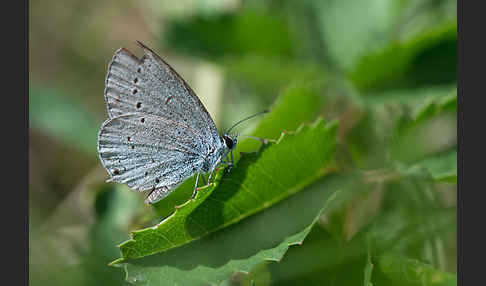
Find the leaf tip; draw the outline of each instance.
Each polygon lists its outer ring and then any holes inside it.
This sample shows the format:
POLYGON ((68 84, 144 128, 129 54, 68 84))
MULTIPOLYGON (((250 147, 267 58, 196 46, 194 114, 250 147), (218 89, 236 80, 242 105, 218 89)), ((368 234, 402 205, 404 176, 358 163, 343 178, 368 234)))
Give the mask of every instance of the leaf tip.
POLYGON ((122 266, 119 264, 121 264, 126 260, 123 257, 121 258, 119 258, 109 263, 108 262, 108 266, 113 267, 118 267, 122 266))
POLYGON ((116 246, 116 247, 121 248, 125 247, 128 244, 130 244, 136 241, 133 238, 134 232, 131 232, 130 234, 131 238, 130 239, 123 242, 117 245, 116 246))

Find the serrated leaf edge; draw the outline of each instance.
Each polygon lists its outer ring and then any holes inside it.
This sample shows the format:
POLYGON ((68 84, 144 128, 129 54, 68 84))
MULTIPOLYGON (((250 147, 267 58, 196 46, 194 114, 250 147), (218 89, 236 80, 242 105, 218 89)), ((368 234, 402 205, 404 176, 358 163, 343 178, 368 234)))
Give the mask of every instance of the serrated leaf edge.
MULTIPOLYGON (((280 244, 285 243, 286 240, 292 240, 292 237, 297 236, 302 236, 302 238, 295 241, 287 242, 285 248, 279 256, 263 258, 261 263, 264 262, 274 262, 279 263, 291 247, 296 246, 301 246, 313 227, 315 226, 318 221, 320 216, 325 212, 331 203, 342 191, 338 189, 332 194, 329 197, 326 201, 323 206, 313 219, 311 223, 300 231, 296 232, 285 239, 274 247, 273 248, 278 247, 280 244)), ((128 267, 128 263, 122 263, 117 267, 123 267, 125 272, 125 280, 129 281, 128 267)), ((232 268, 232 273, 238 273, 249 274, 249 272, 241 269, 236 268, 232 268)), ((229 260, 228 263, 232 261, 240 261, 246 259, 229 260)), ((216 285, 209 281, 204 281, 210 285, 216 285)), ((260 250, 263 251, 271 249, 271 248, 260 250)), ((252 265, 251 268, 255 267, 257 265, 252 265)), ((119 258, 119 260, 123 258, 119 258)))
MULTIPOLYGON (((133 234, 146 231, 146 230, 151 229, 155 230, 166 222, 178 213, 178 211, 190 204, 195 203, 200 194, 201 191, 207 191, 210 187, 212 191, 217 186, 221 177, 221 172, 218 172, 215 181, 208 186, 204 186, 199 189, 194 199, 191 199, 176 207, 174 212, 156 225, 138 230, 130 232, 131 238, 116 246, 119 248, 125 245, 137 241, 133 238, 133 234)), ((294 136, 299 133, 305 128, 307 127, 311 129, 324 122, 326 131, 336 127, 338 123, 337 119, 325 123, 324 117, 320 116, 312 123, 301 123, 295 131, 282 131, 280 137, 274 144, 278 144, 285 138, 290 135, 294 136)), ((277 197, 274 199, 264 204, 262 209, 256 209, 253 211, 237 217, 230 221, 213 230, 213 232, 228 226, 237 222, 244 218, 266 209, 282 199, 282 197, 277 197)), ((311 178, 297 185, 286 193, 284 197, 294 194, 296 190, 303 188, 316 178, 311 178)), ((108 264, 110 266, 115 266, 122 263, 128 259, 125 257, 121 257, 108 264)), ((193 239, 187 240, 184 244, 200 239, 202 237, 196 237, 193 239)), ((256 152, 261 152, 263 145, 259 148, 256 152)), ((324 171, 322 169, 318 176, 322 175, 324 171)), ((147 255, 151 255, 160 252, 158 251, 147 255)), ((184 245, 182 244, 178 246, 184 245)))

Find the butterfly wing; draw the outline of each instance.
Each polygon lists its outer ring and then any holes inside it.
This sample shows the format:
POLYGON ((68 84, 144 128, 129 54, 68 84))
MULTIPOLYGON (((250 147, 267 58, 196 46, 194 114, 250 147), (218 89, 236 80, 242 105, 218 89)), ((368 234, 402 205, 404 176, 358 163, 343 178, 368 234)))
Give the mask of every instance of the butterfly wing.
POLYGON ((143 58, 139 59, 123 47, 116 51, 109 65, 106 80, 105 96, 109 117, 113 118, 120 115, 133 112, 150 114, 172 119, 176 122, 180 122, 200 131, 212 145, 219 144, 219 135, 212 119, 208 112, 194 92, 175 70, 150 49, 138 41, 144 52, 143 58))
POLYGON ((109 181, 124 183, 133 189, 141 191, 159 189, 166 189, 166 196, 173 187, 192 175, 201 168, 203 161, 202 153, 207 152, 206 147, 203 143, 203 134, 188 126, 173 120, 149 114, 130 113, 106 120, 100 130, 98 137, 98 151, 101 162, 110 175, 109 181))

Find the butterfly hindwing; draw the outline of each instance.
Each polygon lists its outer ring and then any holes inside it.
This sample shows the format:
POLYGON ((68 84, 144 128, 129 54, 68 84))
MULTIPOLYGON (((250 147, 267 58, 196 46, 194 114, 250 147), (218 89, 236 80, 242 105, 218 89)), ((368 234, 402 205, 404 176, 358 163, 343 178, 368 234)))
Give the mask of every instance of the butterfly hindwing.
POLYGON ((204 144, 202 135, 195 130, 174 121, 154 115, 147 114, 131 113, 108 119, 101 127, 98 138, 98 151, 101 162, 110 175, 112 181, 127 184, 130 188, 143 191, 166 186, 171 187, 178 184, 199 170, 208 147, 204 144))

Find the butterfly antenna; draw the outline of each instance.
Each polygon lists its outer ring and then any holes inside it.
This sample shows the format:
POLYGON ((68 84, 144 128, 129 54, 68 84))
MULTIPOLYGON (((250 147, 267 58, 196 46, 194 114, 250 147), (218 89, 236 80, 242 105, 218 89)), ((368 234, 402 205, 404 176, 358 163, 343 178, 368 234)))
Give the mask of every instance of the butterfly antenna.
POLYGON ((264 111, 254 114, 243 119, 235 123, 232 127, 227 130, 226 134, 228 134, 232 129, 238 125, 243 122, 259 115, 264 114, 269 112, 269 110, 264 110, 264 111))
POLYGON ((261 142, 265 144, 267 144, 269 142, 275 142, 277 141, 273 139, 269 139, 258 137, 253 136, 249 135, 242 135, 240 136, 245 137, 253 139, 261 142))

